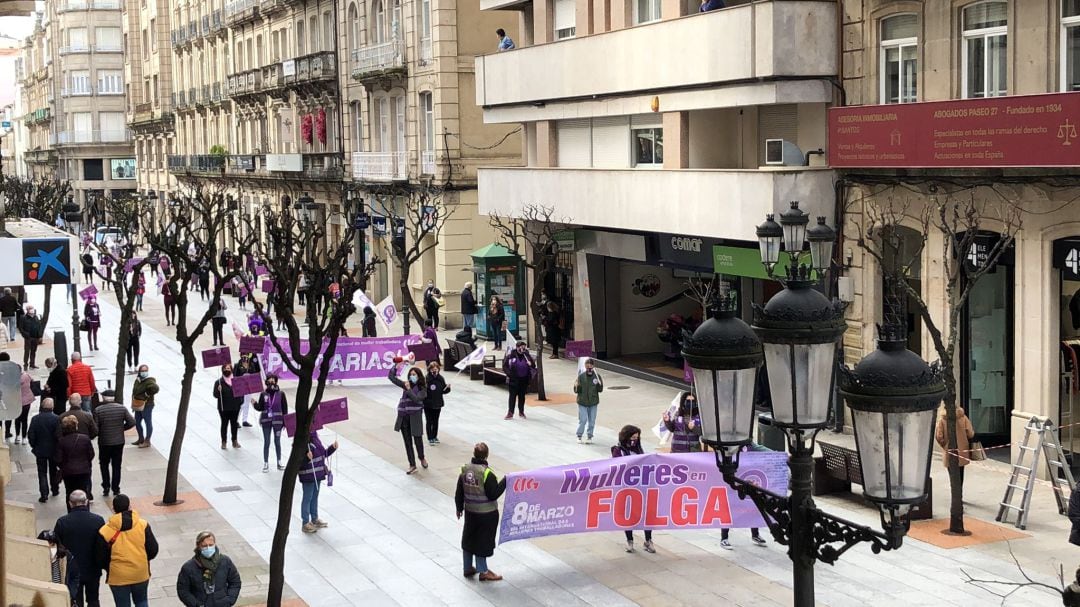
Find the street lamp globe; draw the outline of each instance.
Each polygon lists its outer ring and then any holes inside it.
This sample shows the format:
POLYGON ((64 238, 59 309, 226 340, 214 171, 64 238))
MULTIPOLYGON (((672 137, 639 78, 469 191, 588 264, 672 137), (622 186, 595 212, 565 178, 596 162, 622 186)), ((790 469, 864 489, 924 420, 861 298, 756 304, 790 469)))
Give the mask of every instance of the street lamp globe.
POLYGON ((911 506, 926 499, 926 484, 930 469, 936 411, 946 390, 939 368, 931 366, 905 347, 905 341, 901 331, 894 327, 882 328, 876 351, 861 360, 852 370, 844 369, 839 379, 840 392, 852 414, 852 420, 863 477, 864 496, 880 506, 883 514, 890 512, 894 517, 907 513, 911 506))
POLYGON ((770 274, 779 260, 780 252, 784 234, 783 230, 780 225, 776 222, 774 214, 769 213, 766 217, 766 221, 757 227, 756 232, 759 243, 760 252, 763 263, 770 274))
POLYGON ((682 350, 682 356, 693 372, 701 420, 702 440, 724 457, 724 464, 737 469, 738 454, 742 447, 750 444, 754 418, 754 389, 757 371, 764 361, 761 342, 749 325, 735 316, 734 306, 718 306, 685 343, 682 350))
POLYGON ((836 239, 836 231, 825 223, 825 217, 819 216, 816 224, 807 231, 807 239, 809 243, 812 267, 821 275, 830 269, 834 244, 836 239))
POLYGON ((803 250, 803 246, 806 240, 807 225, 809 222, 809 215, 799 208, 799 201, 790 201, 790 208, 780 215, 780 223, 783 232, 784 246, 786 251, 792 254, 803 250))

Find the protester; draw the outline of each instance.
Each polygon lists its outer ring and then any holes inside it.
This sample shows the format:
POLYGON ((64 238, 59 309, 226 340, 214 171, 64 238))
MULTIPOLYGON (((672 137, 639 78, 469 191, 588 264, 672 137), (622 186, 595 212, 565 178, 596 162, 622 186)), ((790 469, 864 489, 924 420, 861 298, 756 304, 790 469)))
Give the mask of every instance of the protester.
POLYGON ((545 340, 552 348, 552 354, 548 357, 551 359, 559 359, 558 353, 562 340, 562 332, 565 325, 563 316, 558 304, 553 301, 548 301, 545 308, 545 313, 543 316, 543 324, 545 332, 545 340))
POLYGON ((87 365, 82 362, 81 352, 74 352, 71 356, 71 364, 67 367, 68 383, 67 393, 66 396, 70 396, 75 393, 82 395, 82 410, 89 412, 91 407, 92 396, 96 391, 96 383, 92 369, 87 365))
POLYGON ((73 417, 63 417, 60 423, 62 435, 58 443, 54 456, 57 465, 61 472, 66 494, 69 500, 72 493, 77 490, 86 491, 89 499, 93 499, 91 489, 90 491, 92 463, 95 453, 90 438, 78 431, 79 422, 73 417))
POLYGON ((286 395, 280 391, 277 374, 271 374, 266 377, 265 389, 254 404, 254 408, 260 412, 259 421, 262 428, 264 443, 263 449, 264 461, 263 472, 269 472, 268 461, 271 435, 272 433, 275 450, 278 470, 284 470, 281 458, 281 432, 284 425, 284 419, 288 412, 288 407, 286 395))
POLYGON ((222 554, 216 544, 216 538, 212 532, 204 531, 196 536, 194 556, 181 567, 176 584, 177 597, 185 607, 233 607, 238 600, 241 589, 241 578, 237 568, 230 558, 222 554))
POLYGON ((59 469, 53 459, 57 448, 57 436, 60 422, 59 418, 54 412, 54 400, 46 397, 42 402, 39 413, 34 416, 30 421, 27 437, 27 441, 36 460, 39 488, 39 502, 44 503, 48 500, 50 488, 53 496, 58 495, 60 482, 59 469))
POLYGON ((44 325, 41 318, 37 314, 35 306, 28 305, 25 313, 18 320, 18 329, 20 334, 24 340, 24 368, 33 369, 37 369, 36 360, 37 349, 41 342, 44 334, 44 325))
POLYGON ((1074 489, 1070 495, 1068 510, 1068 515, 1071 525, 1071 530, 1069 538, 1069 542, 1074 545, 1080 546, 1080 491, 1074 489))
POLYGON ((420 369, 415 367, 408 370, 407 383, 398 378, 399 366, 396 366, 389 371, 389 380, 403 390, 397 408, 397 416, 394 429, 401 433, 410 468, 405 472, 410 475, 417 471, 413 445, 423 467, 428 468, 423 446, 423 418, 422 414, 427 393, 424 384, 424 378, 420 369))
POLYGON ((94 277, 96 273, 95 268, 95 262, 93 256, 89 251, 88 247, 80 257, 80 259, 82 266, 84 278, 84 282, 94 285, 94 277))
POLYGON ((377 316, 374 310, 369 306, 365 306, 363 311, 362 332, 362 337, 377 337, 377 316))
POLYGON ((98 561, 106 572, 106 582, 110 587, 116 607, 148 607, 148 585, 151 575, 149 562, 158 555, 158 543, 149 524, 130 508, 130 501, 127 495, 119 494, 114 497, 112 505, 114 513, 100 529, 97 543, 98 561))
POLYGON ((100 529, 106 523, 102 517, 90 511, 87 494, 83 490, 79 489, 69 493, 67 497, 68 513, 58 519, 54 526, 53 533, 57 542, 70 554, 68 565, 66 584, 74 604, 85 607, 98 607, 101 569, 97 562, 97 543, 100 529))
POLYGON ((4 287, 2 296, 0 294, 0 317, 6 329, 8 339, 13 343, 16 341, 17 323, 17 319, 20 308, 19 300, 14 296, 11 287, 4 287))
POLYGON ((585 435, 584 443, 591 443, 593 438, 599 401, 599 394, 604 390, 603 381, 600 375, 595 371, 593 359, 589 358, 584 362, 585 369, 577 378, 574 383, 573 388, 578 406, 578 417, 577 438, 579 443, 583 443, 583 435, 585 435))
POLYGON ((339 444, 335 441, 328 449, 324 447, 316 431, 312 430, 309 434, 307 456, 308 461, 302 464, 299 471, 299 478, 302 488, 301 515, 303 523, 302 530, 306 533, 312 533, 321 528, 326 528, 329 524, 318 517, 318 500, 322 481, 328 479, 329 469, 329 458, 337 449, 339 444))
MULTIPOLYGON (((248 354, 242 354, 234 368, 234 377, 240 377, 251 374, 259 374, 258 364, 252 355, 248 354)), ((243 399, 240 418, 242 427, 253 427, 248 421, 250 407, 250 401, 247 399, 243 399)))
POLYGON ((109 497, 110 487, 114 495, 120 495, 121 474, 123 453, 126 442, 124 432, 135 427, 135 421, 131 413, 122 403, 116 402, 115 397, 109 397, 110 392, 106 391, 103 395, 106 399, 92 412, 98 427, 98 446, 99 462, 102 478, 103 496, 109 497))
POLYGON ((159 277, 159 266, 161 259, 160 252, 155 249, 151 249, 148 258, 148 262, 152 276, 159 277))
POLYGON ((477 302, 473 292, 473 282, 466 282, 460 296, 460 302, 461 312, 463 316, 463 323, 465 328, 471 328, 475 327, 475 317, 478 312, 477 302))
MULTIPOLYGON (((643 454, 643 450, 640 444, 640 428, 633 425, 626 425, 620 431, 618 437, 618 444, 611 447, 611 454, 613 458, 618 457, 643 454)), ((656 553, 653 544, 651 530, 645 529, 644 534, 645 539, 644 550, 649 553, 656 553)), ((633 534, 632 530, 625 530, 626 546, 626 552, 631 553, 635 551, 633 534)))
POLYGON ((664 413, 663 422, 668 431, 672 432, 671 453, 701 452, 701 423, 699 410, 696 401, 696 395, 692 392, 683 392, 680 397, 679 407, 673 418, 668 412, 664 413))
POLYGON ((136 312, 132 310, 128 328, 129 330, 128 342, 126 352, 127 367, 137 368, 139 365, 140 343, 142 332, 142 327, 136 312))
POLYGON ((100 307, 95 296, 90 296, 84 306, 83 315, 86 326, 88 344, 91 350, 99 350, 98 343, 98 334, 101 324, 101 312, 100 307))
POLYGON ((496 30, 499 41, 497 49, 500 52, 516 49, 514 41, 505 33, 504 29, 500 28, 496 30))
POLYGON ((67 370, 59 366, 55 358, 50 357, 46 359, 45 364, 49 372, 44 388, 44 392, 45 396, 51 397, 55 403, 65 403, 68 395, 68 377, 67 370))
POLYGON ((296 289, 299 305, 306 306, 307 294, 309 287, 309 283, 307 275, 305 272, 301 272, 298 278, 298 281, 296 289))
POLYGON ((148 366, 144 364, 139 367, 137 376, 132 388, 132 408, 134 415, 135 426, 139 439, 132 444, 140 448, 150 448, 153 431, 152 415, 155 404, 155 396, 160 390, 156 380, 149 376, 148 366))
POLYGON ((217 407, 221 422, 220 428, 221 446, 223 450, 227 449, 227 431, 231 426, 232 443, 234 448, 240 448, 237 436, 239 425, 238 418, 244 400, 242 396, 234 396, 232 389, 232 375, 233 371, 231 363, 227 363, 222 368, 222 376, 214 383, 213 395, 217 402, 217 407))
POLYGON ((135 303, 136 307, 135 310, 141 312, 143 309, 143 303, 146 287, 146 282, 145 275, 140 272, 139 272, 135 294, 135 303))
POLYGON ((198 288, 201 300, 207 301, 210 300, 209 283, 210 285, 210 270, 209 263, 204 259, 200 265, 198 271, 198 288))
POLYGON ((509 392, 508 401, 508 411, 504 419, 508 420, 512 419, 516 403, 520 418, 525 419, 524 404, 529 384, 536 367, 535 362, 524 341, 518 341, 515 350, 511 351, 503 360, 503 371, 507 378, 509 392))
POLYGON ((161 284, 161 289, 162 299, 164 307, 167 326, 171 326, 176 324, 176 319, 177 305, 169 282, 166 281, 161 284))
POLYGON ((966 416, 963 407, 957 406, 955 423, 957 447, 955 454, 950 453, 948 447, 947 415, 943 414, 938 421, 935 433, 935 440, 943 448, 943 464, 947 470, 952 460, 957 459, 959 468, 960 485, 964 482, 964 469, 971 460, 971 448, 970 443, 975 434, 970 419, 966 416))
POLYGON ((463 558, 463 574, 466 579, 478 574, 479 581, 498 581, 504 578, 487 568, 487 559, 494 554, 496 534, 500 521, 497 500, 506 490, 506 478, 499 480, 488 464, 489 450, 485 442, 475 444, 472 460, 468 465, 462 466, 456 486, 455 499, 457 518, 465 517, 461 543, 463 558))
POLYGON ((429 319, 425 321, 425 326, 422 334, 422 338, 424 342, 433 344, 436 353, 441 352, 441 348, 437 332, 432 320, 429 319))
POLYGON ((433 361, 428 364, 428 373, 425 379, 425 384, 427 388, 427 396, 424 402, 424 414, 426 422, 426 429, 429 445, 439 444, 438 435, 440 413, 444 405, 444 395, 449 393, 451 389, 441 372, 441 364, 437 361, 433 361))
POLYGON ((428 322, 436 329, 439 327, 439 311, 443 303, 442 295, 440 289, 434 287, 432 282, 429 281, 428 289, 425 292, 423 303, 428 322))
POLYGON ((218 298, 212 307, 214 311, 212 319, 213 346, 224 346, 223 329, 227 321, 226 312, 227 306, 222 298, 218 298))
POLYGON ((490 299, 488 314, 488 320, 489 334, 494 342, 494 350, 498 351, 502 349, 503 343, 505 336, 505 327, 506 317, 504 305, 501 299, 496 295, 492 295, 490 299))

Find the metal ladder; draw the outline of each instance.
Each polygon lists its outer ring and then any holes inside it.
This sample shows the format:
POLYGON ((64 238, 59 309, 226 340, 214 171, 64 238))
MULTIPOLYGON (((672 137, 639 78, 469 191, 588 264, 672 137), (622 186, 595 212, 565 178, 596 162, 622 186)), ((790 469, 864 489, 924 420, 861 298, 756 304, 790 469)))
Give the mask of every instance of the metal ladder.
POLYGON ((1040 454, 1045 458, 1050 481, 1052 485, 1060 514, 1066 514, 1067 502, 1062 487, 1074 490, 1075 482, 1061 446, 1057 430, 1050 419, 1040 422, 1037 417, 1032 417, 1027 424, 1017 459, 1013 466, 1012 472, 996 518, 1000 522, 1007 522, 1009 510, 1015 510, 1018 514, 1015 526, 1020 529, 1026 529, 1031 497, 1039 464, 1040 454), (1013 504, 1014 494, 1020 490, 1020 505, 1013 504), (1035 446, 1028 446, 1033 433, 1038 437, 1035 446), (1031 456, 1029 465, 1024 465, 1027 454, 1031 456))

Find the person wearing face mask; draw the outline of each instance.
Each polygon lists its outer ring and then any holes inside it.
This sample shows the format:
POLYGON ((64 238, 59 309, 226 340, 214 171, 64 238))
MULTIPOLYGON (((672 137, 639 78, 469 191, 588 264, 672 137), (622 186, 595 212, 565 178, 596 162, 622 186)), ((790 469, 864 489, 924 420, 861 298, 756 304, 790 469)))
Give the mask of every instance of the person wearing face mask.
POLYGON ((243 397, 234 395, 232 388, 232 381, 233 369, 231 363, 222 366, 222 376, 214 383, 213 395, 217 402, 217 408, 221 422, 220 428, 221 446, 223 450, 227 449, 227 433, 231 425, 232 444, 234 448, 240 448, 237 436, 239 425, 239 416, 243 403, 243 397))
POLYGON ((418 455, 423 468, 428 468, 423 446, 423 416, 424 404, 427 394, 422 371, 418 368, 410 368, 407 375, 407 381, 403 382, 398 376, 400 367, 396 366, 389 371, 389 380, 403 390, 397 408, 397 417, 394 428, 401 433, 410 468, 405 472, 410 475, 417 471, 416 464, 416 455, 418 455))
POLYGON ((66 399, 68 395, 68 375, 66 369, 60 366, 55 358, 51 357, 46 359, 45 364, 49 372, 44 388, 44 396, 50 397, 57 403, 63 403, 66 399))
POLYGON ((32 306, 27 306, 26 312, 19 318, 18 325, 19 332, 24 341, 24 368, 37 369, 36 360, 37 349, 42 339, 44 332, 44 326, 34 307, 32 306))
POLYGON ((284 418, 288 413, 287 397, 280 390, 278 384, 278 375, 271 374, 266 377, 266 387, 254 404, 254 408, 260 412, 259 421, 262 428, 264 443, 263 451, 264 459, 263 473, 269 471, 268 462, 271 434, 273 435, 273 439, 277 461, 277 470, 285 470, 281 460, 281 432, 284 425, 284 418))
MULTIPOLYGON (((633 425, 626 425, 620 431, 618 437, 619 443, 611 447, 611 454, 613 458, 627 456, 644 454, 640 442, 640 428, 633 425)), ((644 534, 645 539, 644 548, 646 552, 655 553, 651 530, 645 529, 644 534)), ((626 552, 631 553, 635 551, 633 534, 632 530, 625 530, 626 546, 626 552)))
POLYGON ((92 296, 88 298, 83 311, 83 316, 87 333, 87 339, 90 350, 99 350, 98 343, 98 333, 101 323, 101 310, 96 298, 92 296))
POLYGON ((140 448, 148 448, 151 444, 151 438, 153 431, 152 416, 155 395, 160 391, 155 379, 149 376, 148 366, 144 364, 139 367, 137 376, 132 389, 132 407, 138 439, 132 444, 140 448))
POLYGON ((603 390, 603 380, 594 368, 594 361, 590 357, 584 362, 585 369, 575 381, 573 388, 578 406, 579 422, 576 434, 579 443, 583 443, 583 433, 586 437, 584 443, 591 443, 593 437, 599 400, 599 395, 603 390))
POLYGON ((671 453, 701 452, 701 424, 700 415, 696 401, 696 396, 691 392, 682 392, 679 407, 674 416, 665 411, 663 418, 663 422, 668 431, 672 432, 671 453))
POLYGON ((339 448, 336 441, 329 447, 324 447, 316 431, 311 430, 308 440, 307 461, 301 464, 298 474, 298 479, 302 487, 301 514, 303 523, 302 531, 306 533, 314 533, 319 529, 327 527, 328 523, 318 517, 318 499, 321 488, 321 483, 330 476, 329 457, 339 448))
POLYGON ((130 367, 139 367, 140 342, 142 331, 141 323, 136 312, 132 311, 128 329, 129 333, 126 355, 127 365, 130 367))
POLYGON ((196 537, 194 556, 181 566, 176 585, 177 597, 185 607, 233 607, 238 600, 241 589, 241 577, 236 566, 229 557, 222 554, 216 544, 216 538, 211 531, 202 531, 196 537))
POLYGON ((425 383, 427 390, 427 397, 424 403, 424 414, 426 422, 426 429, 429 445, 439 444, 438 436, 439 418, 444 402, 444 395, 449 393, 451 389, 441 373, 441 366, 436 360, 428 364, 428 373, 425 379, 425 383))
POLYGON ((515 349, 507 354, 503 362, 503 371, 506 376, 509 390, 508 405, 508 412, 504 419, 508 420, 512 419, 516 403, 520 418, 525 419, 524 406, 526 393, 533 374, 536 368, 535 362, 530 354, 524 341, 518 341, 515 349))

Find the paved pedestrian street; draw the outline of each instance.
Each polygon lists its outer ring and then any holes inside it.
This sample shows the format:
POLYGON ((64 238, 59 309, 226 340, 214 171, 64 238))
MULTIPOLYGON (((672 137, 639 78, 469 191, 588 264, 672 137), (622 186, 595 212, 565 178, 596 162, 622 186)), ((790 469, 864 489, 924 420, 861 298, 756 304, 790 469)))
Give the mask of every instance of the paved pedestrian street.
MULTIPOLYGON (((604 371, 607 389, 601 396, 595 444, 579 445, 576 439, 576 406, 569 394, 575 363, 544 360, 551 403, 527 407, 528 419, 504 420, 507 391, 449 372, 450 391, 442 416, 439 445, 426 448, 431 467, 409 477, 400 435, 392 430, 400 390, 387 382, 352 382, 328 387, 327 397, 349 396, 350 419, 321 431, 324 444, 339 440, 341 449, 331 458, 335 486, 323 488, 319 508, 329 527, 314 534, 301 534, 299 516, 295 514, 287 551, 287 595, 314 607, 349 605, 496 605, 519 606, 718 605, 767 606, 792 604, 791 567, 784 549, 770 540, 766 547, 753 546, 745 529, 731 532, 734 551, 721 549, 719 531, 656 532, 657 554, 626 553, 622 533, 593 533, 513 542, 499 546, 489 564, 505 581, 482 583, 461 576, 460 523, 455 516, 453 492, 459 466, 468 462, 473 443, 484 440, 491 447, 491 464, 498 473, 607 457, 619 427, 629 422, 650 429, 675 394, 671 389, 604 371)), ((191 509, 168 510, 149 507, 160 497, 182 373, 177 343, 164 322, 159 298, 148 292, 143 314, 142 358, 161 387, 154 415, 153 448, 125 450, 123 489, 144 512, 161 543, 161 554, 152 564, 151 605, 176 605, 174 585, 180 565, 190 556, 197 531, 214 530, 221 550, 236 560, 243 579, 242 606, 265 601, 270 547, 279 499, 280 471, 262 472, 262 438, 254 409, 250 418, 255 427, 240 429, 241 449, 220 449, 219 422, 211 394, 217 370, 198 370, 181 465, 182 487, 191 509)), ((962 568, 977 578, 1021 579, 1009 554, 1010 547, 1033 578, 1053 585, 1059 563, 1070 577, 1080 561, 1080 549, 1067 544, 1068 520, 1057 513, 1048 489, 1040 487, 1028 527, 1021 539, 948 549, 908 537, 900 551, 873 555, 866 544, 850 549, 834 567, 819 563, 815 570, 819 605, 844 606, 997 604, 997 597, 963 581, 962 568)), ((969 516, 991 523, 1007 477, 1004 464, 986 462, 968 468, 966 500, 969 516)), ((99 297, 103 313, 102 350, 85 355, 102 389, 112 373, 118 312, 108 291, 99 297)), ((36 505, 36 474, 28 446, 9 444, 17 470, 7 498, 36 505)), ((876 528, 879 515, 852 495, 820 498, 817 503, 830 511, 876 528)), ((70 309, 56 296, 43 352, 51 352, 53 330, 70 331, 70 309)), ((1005 604, 1046 607, 1061 601, 1046 591, 1025 588, 1005 604)), ((948 513, 948 485, 935 452, 934 509, 939 519, 948 513)), ((36 509, 40 529, 50 528, 64 509, 58 497, 36 509)), ((646 429, 642 436, 647 452, 656 448, 656 438, 646 429)), ((852 437, 825 433, 830 441, 850 445, 852 437)), ((105 515, 107 504, 99 496, 92 510, 105 515)), ((239 323, 244 314, 233 306, 230 317, 239 323)), ((204 305, 196 296, 190 318, 204 305)), ((106 590, 102 604, 112 605, 106 590)), ((294 513, 301 498, 297 487, 294 513)))

